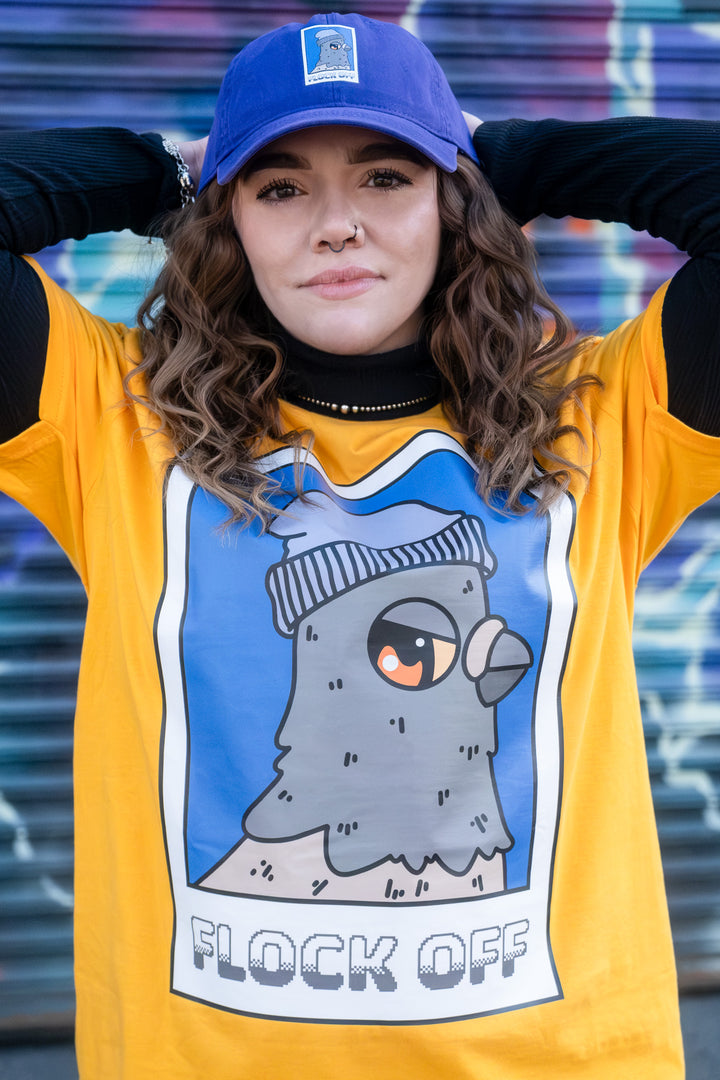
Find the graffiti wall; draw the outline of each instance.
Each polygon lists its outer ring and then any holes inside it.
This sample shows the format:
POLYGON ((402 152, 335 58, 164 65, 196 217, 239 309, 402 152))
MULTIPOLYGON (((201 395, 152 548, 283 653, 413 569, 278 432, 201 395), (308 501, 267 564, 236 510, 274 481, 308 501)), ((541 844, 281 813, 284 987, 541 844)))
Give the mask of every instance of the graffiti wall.
MULTIPOLYGON (((0 1028, 70 1021, 72 1006, 71 939, 72 869, 71 739, 73 700, 82 628, 83 594, 64 558, 44 531, 12 503, 0 503, 0 923, 0 1028)), ((720 2, 716 0, 538 0, 437 2, 362 1, 354 7, 365 14, 401 22, 427 43, 442 63, 463 106, 488 120, 505 117, 590 119, 638 113, 701 118, 720 116, 720 2)), ((331 4, 286 2, 271 8, 254 0, 67 0, 0 0, 0 128, 102 124, 161 131, 175 138, 202 135, 209 126, 217 86, 230 56, 248 40, 279 24, 333 8, 331 4)), ((637 599, 636 652, 651 771, 682 981, 689 986, 720 981, 720 503, 696 513, 645 574, 637 599)), ((531 225, 548 289, 582 331, 606 331, 640 310, 655 289, 684 259, 667 244, 608 223, 539 220, 531 225)), ((92 310, 112 319, 129 321, 162 256, 162 247, 122 233, 62 244, 40 255, 43 266, 92 310)))

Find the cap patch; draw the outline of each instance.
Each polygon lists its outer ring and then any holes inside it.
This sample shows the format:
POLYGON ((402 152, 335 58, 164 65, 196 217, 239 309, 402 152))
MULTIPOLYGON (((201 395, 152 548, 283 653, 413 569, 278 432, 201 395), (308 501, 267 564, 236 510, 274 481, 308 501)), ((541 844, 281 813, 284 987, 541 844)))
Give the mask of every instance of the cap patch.
POLYGON ((301 32, 305 85, 313 85, 320 82, 358 82, 357 56, 355 32, 353 27, 331 24, 322 24, 302 28, 301 32))

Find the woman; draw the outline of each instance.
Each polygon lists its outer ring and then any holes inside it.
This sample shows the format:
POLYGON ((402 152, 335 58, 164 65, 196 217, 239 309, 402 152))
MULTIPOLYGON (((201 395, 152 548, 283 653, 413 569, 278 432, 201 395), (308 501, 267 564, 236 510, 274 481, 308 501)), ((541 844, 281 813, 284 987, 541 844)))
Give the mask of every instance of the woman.
MULTIPOLYGON (((78 699, 76 746, 78 1048, 82 1077, 384 1076, 678 1078, 682 1072, 675 980, 630 647, 633 590, 639 572, 688 512, 720 487, 716 306, 701 299, 717 282, 719 134, 717 125, 643 121, 466 125, 439 69, 425 49, 397 26, 332 14, 266 34, 236 58, 223 84, 194 203, 167 227, 169 259, 134 331, 94 318, 28 262, 6 254, 4 487, 44 519, 70 555, 89 591, 88 626, 78 699), (542 212, 623 220, 671 238, 694 257, 639 317, 603 339, 571 345, 567 325, 534 279, 531 254, 516 223, 542 212), (473 163, 477 155, 507 212, 473 163)), ((6 243, 18 253, 70 235, 129 225, 141 232, 179 202, 188 176, 181 152, 157 138, 101 131, 14 137, 3 175, 6 243)))

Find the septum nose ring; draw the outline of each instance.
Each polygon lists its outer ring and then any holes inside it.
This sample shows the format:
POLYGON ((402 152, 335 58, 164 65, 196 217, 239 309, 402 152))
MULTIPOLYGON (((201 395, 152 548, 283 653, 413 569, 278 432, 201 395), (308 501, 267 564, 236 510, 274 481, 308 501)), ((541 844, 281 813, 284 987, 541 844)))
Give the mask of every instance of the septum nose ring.
MULTIPOLYGON (((334 253, 341 253, 344 249, 348 240, 344 240, 339 248, 334 248, 328 241, 328 249, 334 253)), ((355 239, 357 235, 358 229, 357 223, 354 226, 354 232, 352 236, 348 239, 351 241, 355 239)))

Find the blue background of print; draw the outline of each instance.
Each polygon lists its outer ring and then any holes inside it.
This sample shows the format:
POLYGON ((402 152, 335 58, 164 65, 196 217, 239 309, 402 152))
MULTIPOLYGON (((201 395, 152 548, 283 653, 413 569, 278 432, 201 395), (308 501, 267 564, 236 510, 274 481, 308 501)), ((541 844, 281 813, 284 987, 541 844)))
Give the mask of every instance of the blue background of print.
POLYGON ((339 33, 350 48, 347 54, 349 65, 349 70, 355 70, 355 59, 353 43, 353 36, 350 29, 340 24, 320 24, 302 30, 304 43, 308 74, 312 72, 319 59, 320 51, 315 35, 318 31, 328 29, 335 30, 339 33))
MULTIPOLYGON (((217 499, 198 489, 189 515, 188 595, 182 640, 189 723, 190 761, 188 775, 187 842, 189 881, 199 879, 241 839, 243 812, 275 778, 273 763, 279 753, 273 738, 286 708, 292 682, 292 640, 281 637, 273 627, 271 602, 264 583, 269 566, 283 558, 283 541, 253 527, 219 532, 227 512, 217 499)), ((546 517, 506 517, 486 507, 474 492, 472 468, 457 454, 445 450, 428 454, 390 486, 363 500, 335 500, 347 511, 365 514, 404 501, 418 501, 445 511, 473 513, 485 522, 489 546, 497 558, 497 569, 488 582, 490 613, 506 618, 509 628, 522 635, 531 646, 535 663, 518 686, 498 706, 498 752, 493 762, 499 795, 514 845, 506 857, 508 888, 526 886, 535 799, 531 728, 538 663, 542 655, 548 608, 544 561, 547 532, 546 517)), ((321 476, 310 466, 305 473, 305 489, 329 491, 321 476)), ((273 473, 292 491, 292 468, 273 473)), ((377 545, 385 546, 378 529, 377 545)))

